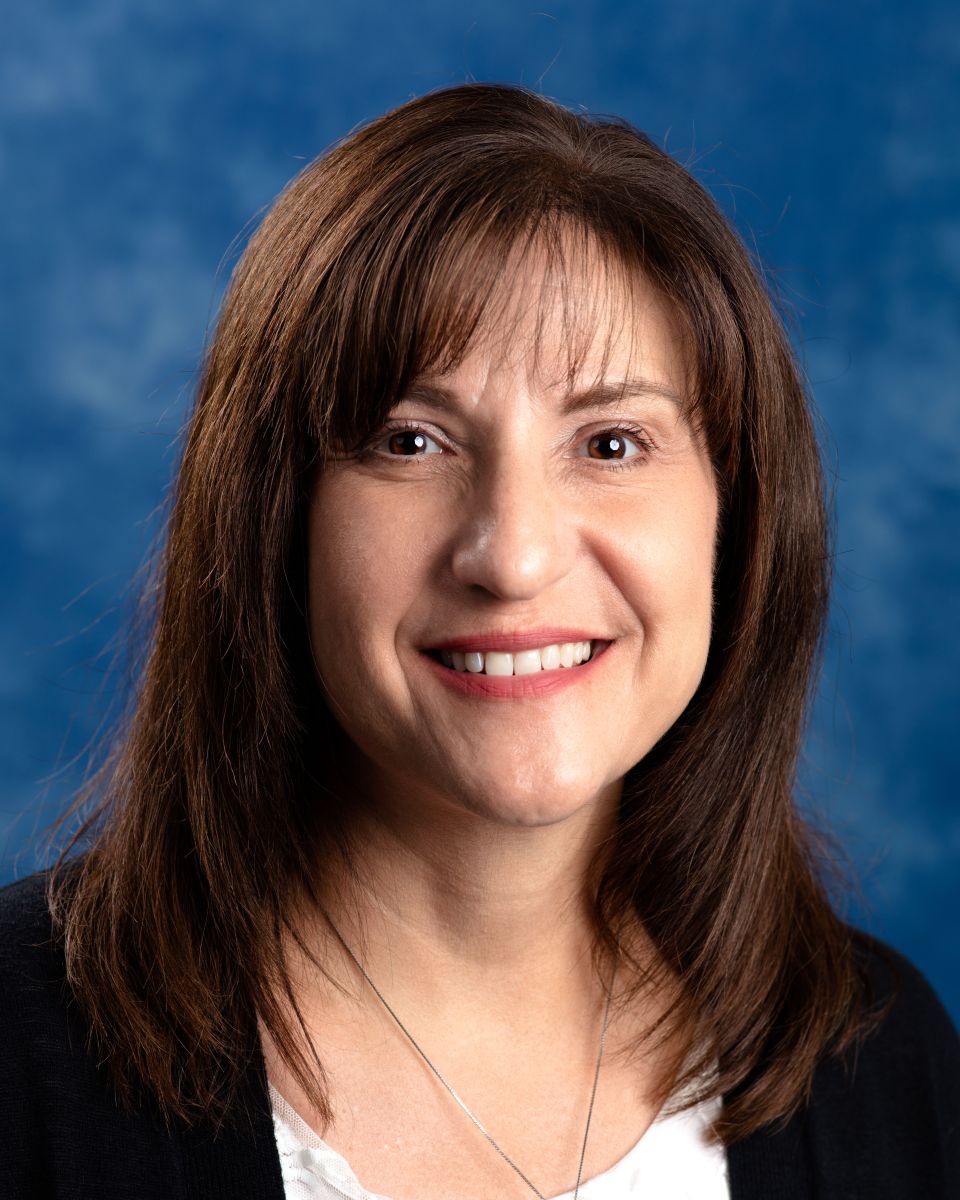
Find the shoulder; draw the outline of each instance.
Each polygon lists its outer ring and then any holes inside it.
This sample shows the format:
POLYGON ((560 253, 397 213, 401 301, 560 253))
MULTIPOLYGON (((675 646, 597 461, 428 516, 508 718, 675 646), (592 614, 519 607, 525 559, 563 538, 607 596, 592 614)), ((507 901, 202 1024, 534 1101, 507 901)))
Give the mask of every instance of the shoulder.
POLYGON ((50 870, 41 870, 15 881, 0 885, 0 944, 6 945, 6 937, 12 934, 15 940, 17 928, 36 930, 49 927, 49 913, 46 896, 50 870))
POLYGON ((0 1007, 3 1013, 0 1030, 0 1158, 4 1163, 5 1196, 47 1195, 47 1171, 54 1139, 48 1128, 51 1099, 59 1094, 70 1094, 75 1073, 69 1051, 68 1018, 63 989, 65 974, 63 957, 55 944, 46 896, 47 872, 41 872, 0 888, 0 1007))
POLYGON ((63 948, 55 934, 47 897, 50 871, 42 871, 0 888, 0 1104, 0 1194, 6 1200, 29 1200, 41 1196, 95 1196, 99 1200, 167 1200, 188 1196, 243 1196, 255 1200, 282 1200, 283 1190, 265 1078, 252 1066, 244 1077, 244 1095, 235 1112, 236 1119, 215 1136, 203 1124, 186 1129, 181 1122, 166 1122, 154 1104, 145 1101, 132 1110, 119 1108, 112 1084, 89 1041, 87 1029, 70 994, 63 948))
POLYGON ((775 1122, 727 1148, 732 1198, 774 1195, 787 1200, 805 1200, 814 1195, 826 1200, 895 1200, 923 1196, 925 1200, 947 1200, 960 1195, 960 1036, 935 990, 917 966, 892 946, 852 927, 850 931, 868 1013, 875 1013, 874 1024, 843 1049, 825 1052, 818 1063, 806 1101, 788 1120, 775 1122))
POLYGON ((870 1069, 874 1064, 888 1073, 906 1078, 927 1075, 931 1083, 954 1084, 960 1095, 960 1035, 933 986, 917 966, 893 946, 857 929, 851 929, 855 955, 867 988, 868 1005, 873 1009, 883 1011, 884 1015, 874 1031, 864 1036, 845 1057, 848 1070, 870 1069))
POLYGON ((848 1182, 848 1195, 923 1195, 933 1197, 960 1195, 960 1035, 936 992, 919 968, 894 947, 864 932, 853 929, 855 953, 866 987, 868 1009, 882 1015, 875 1026, 840 1053, 826 1055, 815 1074, 808 1109, 809 1132, 821 1175, 848 1182))
POLYGON ((52 983, 61 973, 64 958, 55 941, 47 898, 48 871, 42 871, 0 887, 0 987, 9 994, 11 990, 21 993, 35 991, 43 985, 52 983))
POLYGON ((6 1079, 18 1078, 23 1103, 38 1097, 46 1085, 46 1076, 63 1076, 66 1065, 71 1059, 70 1050, 84 1041, 71 1013, 64 951, 54 934, 53 923, 47 900, 48 871, 42 871, 0 888, 0 1001, 5 1018, 0 1024, 0 1059, 6 1079))

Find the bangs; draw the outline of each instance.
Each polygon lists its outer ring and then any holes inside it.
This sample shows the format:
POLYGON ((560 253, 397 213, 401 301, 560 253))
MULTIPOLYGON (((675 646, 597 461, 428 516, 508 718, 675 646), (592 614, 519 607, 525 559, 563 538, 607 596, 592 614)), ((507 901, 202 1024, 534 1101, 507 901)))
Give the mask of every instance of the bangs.
MULTIPOLYGON (((510 241, 496 238, 455 247, 428 283, 420 307, 413 375, 444 375, 457 369, 466 354, 475 350, 524 355, 548 386, 572 385, 580 375, 588 358, 598 358, 597 380, 605 376, 612 349, 628 330, 633 308, 629 298, 635 279, 615 248, 588 229, 552 215, 533 230, 525 228, 510 241), (562 360, 544 361, 544 346, 546 325, 559 319, 562 360), (528 341, 518 342, 518 331, 527 332, 528 341), (596 346, 598 333, 603 334, 601 347, 596 346)), ((634 350, 632 337, 629 341, 631 360, 634 350)))
POLYGON ((620 380, 626 392, 631 377, 637 342, 633 326, 640 283, 654 287, 672 315, 687 372, 681 383, 684 416, 691 421, 698 408, 688 319, 643 263, 642 239, 630 228, 600 231, 558 210, 499 208, 480 202, 441 232, 434 225, 408 227, 403 242, 383 256, 366 292, 358 295, 352 313, 341 300, 342 332, 349 342, 339 353, 346 387, 332 394, 324 419, 330 451, 352 450, 374 435, 411 384, 425 377, 437 380, 456 370, 468 353, 479 350, 523 356, 546 387, 565 385, 567 390, 604 382, 614 346, 626 345, 629 360, 620 380), (550 321, 553 347, 559 322, 560 356, 544 360, 545 329, 550 321), (590 379, 580 379, 587 361, 597 364, 590 379))

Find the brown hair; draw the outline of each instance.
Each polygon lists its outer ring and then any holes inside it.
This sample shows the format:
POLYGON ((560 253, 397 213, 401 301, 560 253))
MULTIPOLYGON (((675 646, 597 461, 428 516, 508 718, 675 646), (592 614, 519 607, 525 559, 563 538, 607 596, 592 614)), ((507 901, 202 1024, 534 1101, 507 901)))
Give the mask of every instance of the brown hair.
POLYGON ((720 1064, 705 1093, 728 1098, 714 1131, 728 1145, 802 1104, 821 1055, 842 1050, 875 1022, 854 953, 858 935, 834 913, 825 887, 828 842, 802 822, 792 796, 798 749, 825 618, 830 560, 819 458, 806 397, 780 320, 742 244, 693 175, 623 119, 579 115, 525 88, 471 83, 432 92, 374 120, 306 168, 281 194, 237 264, 205 359, 156 581, 153 631, 132 709, 103 766, 71 808, 80 824, 50 875, 49 902, 67 953, 68 978, 123 1104, 144 1086, 169 1118, 221 1120, 250 1061, 258 1015, 317 1110, 329 1114, 322 1064, 309 1056, 278 998, 293 999, 282 946, 294 894, 310 894, 318 853, 337 854, 345 844, 332 778, 338 731, 320 696, 307 640, 304 521, 311 480, 332 447, 356 443, 377 429, 413 377, 454 366, 478 332, 515 253, 543 246, 561 273, 572 246, 592 247, 608 271, 644 272, 679 315, 696 371, 691 408, 711 454, 721 495, 712 644, 703 681, 681 718, 625 778, 617 842, 597 876, 597 946, 608 945, 626 914, 639 919, 683 990, 664 1022, 699 1047, 679 1085, 720 1064))

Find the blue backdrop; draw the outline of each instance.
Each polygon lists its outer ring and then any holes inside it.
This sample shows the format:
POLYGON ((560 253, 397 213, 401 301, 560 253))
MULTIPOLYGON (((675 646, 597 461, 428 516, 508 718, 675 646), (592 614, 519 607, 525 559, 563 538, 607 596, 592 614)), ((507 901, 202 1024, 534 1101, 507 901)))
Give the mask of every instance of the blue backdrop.
POLYGON ((848 901, 849 916, 913 957, 960 1020, 960 818, 957 811, 960 576, 960 402, 960 221, 958 175, 960 10, 952 3, 726 1, 649 4, 591 0, 530 6, 499 0, 479 4, 214 0, 36 0, 7 8, 0 52, 0 363, 0 546, 3 584, 0 590, 0 881, 21 876, 41 864, 36 834, 82 778, 82 755, 112 697, 101 685, 124 614, 127 583, 146 552, 177 455, 174 439, 188 409, 203 340, 241 241, 286 180, 355 125, 432 88, 471 79, 521 82, 570 105, 627 116, 692 168, 733 218, 783 295, 822 419, 822 442, 837 504, 836 583, 824 676, 804 758, 803 800, 832 825, 860 876, 862 895, 848 901))

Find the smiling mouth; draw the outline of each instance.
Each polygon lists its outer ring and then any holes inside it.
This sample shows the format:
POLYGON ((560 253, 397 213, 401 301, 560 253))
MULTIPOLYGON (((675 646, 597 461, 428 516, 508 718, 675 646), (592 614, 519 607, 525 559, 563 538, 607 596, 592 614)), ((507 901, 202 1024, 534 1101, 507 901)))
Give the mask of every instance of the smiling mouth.
POLYGON ((449 669, 461 673, 504 677, 533 675, 561 669, 573 669, 590 661, 610 645, 609 641, 594 640, 554 644, 540 648, 512 652, 482 651, 462 652, 443 650, 426 650, 426 654, 449 669))

